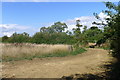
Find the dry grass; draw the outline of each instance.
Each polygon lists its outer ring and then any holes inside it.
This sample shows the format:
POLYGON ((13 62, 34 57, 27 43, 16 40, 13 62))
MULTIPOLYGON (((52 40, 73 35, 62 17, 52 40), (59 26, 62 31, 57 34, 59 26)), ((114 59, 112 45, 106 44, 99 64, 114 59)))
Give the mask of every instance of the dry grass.
POLYGON ((14 44, 0 44, 1 47, 2 45, 2 59, 15 58, 29 57, 32 56, 39 56, 45 54, 52 54, 50 53, 54 54, 52 53, 63 52, 69 52, 70 50, 70 45, 65 45, 59 44, 53 45, 39 44, 41 45, 35 44, 16 44, 18 45, 14 44))

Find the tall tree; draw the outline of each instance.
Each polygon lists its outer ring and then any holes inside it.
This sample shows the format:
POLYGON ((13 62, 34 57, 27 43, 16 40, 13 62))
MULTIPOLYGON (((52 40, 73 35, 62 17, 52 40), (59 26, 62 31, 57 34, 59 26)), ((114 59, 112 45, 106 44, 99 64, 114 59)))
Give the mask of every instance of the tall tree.
POLYGON ((87 40, 89 42, 95 42, 102 38, 102 34, 103 34, 102 30, 98 29, 98 27, 94 26, 92 26, 92 27, 88 29, 83 32, 84 40, 87 40))
POLYGON ((87 26, 84 26, 83 29, 83 33, 86 32, 87 28, 87 26))
POLYGON ((59 22, 55 22, 54 24, 49 27, 44 27, 40 28, 40 32, 48 33, 52 33, 57 32, 55 33, 64 32, 67 27, 68 29, 68 26, 64 23, 59 22))
POLYGON ((68 28, 66 24, 65 23, 57 22, 55 23, 50 27, 54 30, 54 32, 60 33, 58 32, 62 32, 67 28, 68 28))
POLYGON ((73 28, 73 33, 74 31, 75 40, 78 42, 75 44, 75 48, 78 48, 80 43, 81 41, 82 43, 83 37, 81 34, 81 29, 79 29, 83 26, 80 24, 80 20, 76 20, 76 28, 73 28))
MULTIPOLYGON (((104 31, 105 31, 103 39, 105 40, 109 39, 111 42, 111 49, 115 50, 114 51, 114 55, 117 55, 115 56, 120 57, 120 49, 119 44, 120 46, 120 2, 118 2, 118 5, 116 5, 113 3, 109 2, 105 2, 106 6, 108 9, 103 11, 103 13, 105 13, 108 17, 105 18, 105 19, 107 23, 108 24, 103 23, 103 21, 100 22, 102 23, 98 23, 94 22, 94 24, 101 25, 105 26, 104 31)), ((100 17, 96 14, 98 13, 94 13, 94 14, 98 20, 100 17)))

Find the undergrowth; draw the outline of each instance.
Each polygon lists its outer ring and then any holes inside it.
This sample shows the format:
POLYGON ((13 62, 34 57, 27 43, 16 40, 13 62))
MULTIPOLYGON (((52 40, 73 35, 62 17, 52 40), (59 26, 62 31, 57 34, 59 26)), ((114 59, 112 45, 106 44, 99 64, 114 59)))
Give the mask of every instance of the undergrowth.
POLYGON ((28 59, 26 60, 32 60, 34 58, 41 58, 54 57, 62 57, 75 55, 80 54, 86 51, 86 49, 82 48, 78 48, 74 50, 75 51, 67 52, 57 51, 53 53, 51 53, 40 55, 29 56, 25 57, 27 56, 19 58, 13 57, 9 57, 1 60, 4 62, 5 60, 5 62, 10 61, 15 61, 28 59))

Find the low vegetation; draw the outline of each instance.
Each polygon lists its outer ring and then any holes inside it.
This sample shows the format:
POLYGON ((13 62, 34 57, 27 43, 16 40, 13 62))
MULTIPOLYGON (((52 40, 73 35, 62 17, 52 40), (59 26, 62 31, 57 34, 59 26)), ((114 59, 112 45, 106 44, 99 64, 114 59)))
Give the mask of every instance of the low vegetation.
POLYGON ((53 45, 39 44, 41 45, 35 44, 27 44, 23 43, 25 44, 1 44, 2 46, 3 52, 1 53, 3 53, 2 57, 3 61, 9 61, 16 60, 27 59, 32 60, 34 58, 38 58, 53 57, 62 57, 70 55, 76 55, 81 53, 85 51, 86 50, 82 48, 78 48, 73 50, 72 46, 70 45, 65 45, 59 44, 53 45))

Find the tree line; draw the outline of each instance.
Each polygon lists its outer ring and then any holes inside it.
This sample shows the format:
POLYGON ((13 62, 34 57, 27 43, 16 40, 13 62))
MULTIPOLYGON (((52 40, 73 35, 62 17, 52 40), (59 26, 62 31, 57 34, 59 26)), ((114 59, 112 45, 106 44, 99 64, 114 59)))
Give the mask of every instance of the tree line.
POLYGON ((56 22, 52 25, 48 27, 41 27, 39 32, 36 32, 33 36, 29 36, 29 34, 25 32, 21 33, 22 34, 16 33, 16 32, 11 35, 10 37, 4 36, 2 38, 2 42, 5 43, 29 43, 44 44, 42 43, 47 44, 74 44, 78 42, 81 43, 96 42, 104 35, 101 35, 105 32, 104 31, 100 29, 96 26, 92 26, 91 28, 87 29, 87 26, 84 26, 80 24, 80 20, 76 20, 76 28, 73 28, 72 31, 66 30, 68 31, 65 31, 68 27, 66 23, 58 22, 56 22), (83 31, 80 30, 81 27, 83 27, 83 31))

